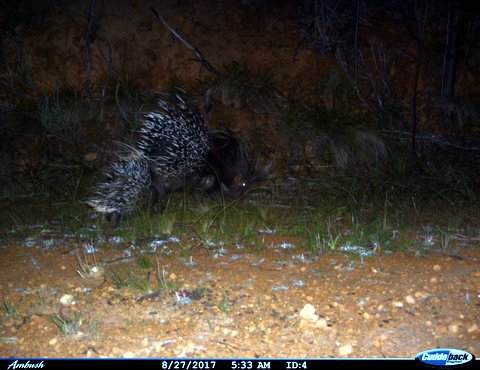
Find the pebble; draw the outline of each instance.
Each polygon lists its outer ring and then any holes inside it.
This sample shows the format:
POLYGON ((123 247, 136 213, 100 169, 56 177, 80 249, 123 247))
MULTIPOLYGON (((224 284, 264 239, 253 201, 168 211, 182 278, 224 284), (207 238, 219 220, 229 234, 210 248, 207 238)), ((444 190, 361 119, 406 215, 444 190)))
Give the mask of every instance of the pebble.
POLYGON ((306 304, 302 309, 300 312, 300 316, 305 319, 308 320, 317 321, 318 319, 318 315, 315 314, 315 308, 310 304, 306 304))
POLYGON ((49 342, 48 341, 49 345, 53 346, 57 344, 58 343, 58 339, 56 338, 52 338, 49 342))
POLYGON ((435 265, 434 264, 433 269, 435 272, 440 272, 441 270, 442 269, 440 265, 435 265))
POLYGON ((443 335, 447 333, 448 329, 447 327, 443 326, 439 327, 437 329, 437 334, 443 335))
POLYGON ((352 345, 350 344, 346 344, 348 345, 340 346, 338 349, 338 354, 341 356, 346 356, 350 355, 353 351, 352 345))
POLYGON ((422 298, 422 299, 428 296, 429 295, 425 292, 421 291, 416 291, 418 292, 415 292, 414 296, 417 298, 422 298))
POLYGON ((458 333, 459 329, 460 326, 458 322, 452 322, 452 323, 448 325, 448 331, 453 334, 454 334, 458 333))
POLYGON ((315 327, 324 329, 328 328, 328 324, 326 319, 324 318, 319 318, 315 323, 315 327))
POLYGON ((478 326, 475 324, 471 325, 467 330, 468 334, 469 333, 477 332, 478 330, 478 326))
POLYGON ((88 278, 97 279, 103 277, 105 272, 103 267, 99 266, 94 266, 90 268, 87 275, 84 276, 88 278))
POLYGON ((69 294, 64 294, 60 299, 60 303, 65 307, 72 305, 74 305, 76 302, 74 300, 73 296, 69 294))
POLYGON ((405 297, 406 302, 411 305, 415 304, 416 301, 415 300, 411 295, 409 295, 405 297))
POLYGON ((156 342, 151 343, 149 347, 150 350, 154 350, 157 354, 158 353, 162 350, 162 343, 158 341, 154 341, 156 342))
POLYGON ((15 344, 19 343, 19 341, 18 337, 14 336, 10 337, 4 337, 0 338, 0 343, 7 344, 15 344))
POLYGON ((123 358, 132 358, 136 357, 134 353, 130 351, 128 351, 123 354, 123 358))

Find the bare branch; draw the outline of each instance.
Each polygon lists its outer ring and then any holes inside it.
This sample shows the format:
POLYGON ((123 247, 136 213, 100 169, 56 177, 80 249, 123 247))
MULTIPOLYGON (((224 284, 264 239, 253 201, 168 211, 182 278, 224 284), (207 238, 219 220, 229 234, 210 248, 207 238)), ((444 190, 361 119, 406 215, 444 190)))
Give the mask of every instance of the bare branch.
POLYGON ((215 75, 216 77, 220 77, 221 73, 217 69, 211 65, 202 53, 193 45, 189 42, 182 36, 171 26, 166 22, 164 18, 160 16, 153 6, 150 8, 157 18, 174 36, 186 46, 194 52, 208 71, 215 75))

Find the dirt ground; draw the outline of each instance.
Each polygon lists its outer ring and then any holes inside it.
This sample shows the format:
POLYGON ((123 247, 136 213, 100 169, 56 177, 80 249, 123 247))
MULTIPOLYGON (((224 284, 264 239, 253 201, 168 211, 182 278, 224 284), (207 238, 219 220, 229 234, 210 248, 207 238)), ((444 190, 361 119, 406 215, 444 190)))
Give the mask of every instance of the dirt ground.
POLYGON ((0 321, 0 357, 344 357, 413 357, 422 350, 444 347, 465 349, 476 356, 480 355, 479 321, 480 315, 480 255, 476 240, 458 247, 453 254, 431 253, 422 257, 399 253, 365 256, 337 251, 313 257, 297 246, 297 240, 263 233, 261 248, 244 248, 240 245, 198 245, 190 240, 173 238, 127 244, 115 237, 101 244, 54 238, 45 232, 42 237, 25 239, 0 245, 0 288, 3 294, 0 321), (120 276, 144 276, 129 287, 119 287, 120 276), (158 276, 168 283, 171 291, 161 289, 158 276), (96 270, 103 260, 104 270, 96 270))

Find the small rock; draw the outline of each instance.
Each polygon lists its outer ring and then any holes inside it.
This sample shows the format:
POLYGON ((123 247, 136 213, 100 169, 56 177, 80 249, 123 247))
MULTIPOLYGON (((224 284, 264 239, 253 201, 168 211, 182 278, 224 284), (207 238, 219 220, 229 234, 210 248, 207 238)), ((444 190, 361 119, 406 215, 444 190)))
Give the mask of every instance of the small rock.
POLYGON ((452 322, 448 327, 448 331, 453 334, 454 334, 458 333, 459 329, 460 326, 458 322, 452 322))
POLYGON ((88 269, 88 271, 84 274, 79 273, 82 278, 89 278, 96 279, 100 278, 104 276, 104 268, 96 265, 97 266, 92 266, 92 267, 88 269))
POLYGON ((58 340, 57 338, 52 338, 49 342, 48 341, 49 345, 53 346, 57 344, 58 340))
POLYGON ((367 320, 370 318, 370 314, 366 312, 363 313, 363 317, 366 321, 367 320))
POLYGON ((437 327, 436 332, 437 335, 443 335, 447 333, 448 332, 448 328, 444 326, 439 326, 441 327, 437 327))
POLYGON ((440 265, 435 265, 434 264, 433 269, 435 272, 440 272, 441 270, 442 269, 440 265))
POLYGON ((15 344, 19 343, 19 341, 18 337, 14 336, 10 337, 4 337, 0 338, 0 343, 7 344, 15 344))
POLYGON ((430 283, 435 284, 439 281, 438 280, 436 277, 434 277, 430 279, 430 283))
POLYGON ((353 351, 352 345, 350 344, 346 344, 348 345, 340 346, 338 349, 338 354, 341 356, 346 356, 350 355, 353 351))
POLYGON ((416 292, 415 292, 414 296, 417 298, 422 298, 422 299, 428 296, 429 295, 425 292, 418 291, 416 292))
POLYGON ((74 300, 73 296, 69 294, 64 294, 60 299, 60 303, 65 307, 72 305, 74 305, 76 302, 74 300))
POLYGON ((470 326, 467 330, 468 333, 472 333, 477 331, 478 330, 478 326, 475 324, 474 324, 470 326))
POLYGON ((162 343, 158 341, 154 341, 156 342, 151 343, 149 347, 149 349, 153 350, 157 353, 159 353, 162 349, 162 343))
POLYGON ((392 301, 392 305, 397 308, 403 308, 403 302, 399 301, 392 301))
POLYGON ((315 327, 324 329, 328 328, 328 324, 326 319, 324 318, 319 318, 315 323, 315 327))
POLYGON ((136 357, 134 353, 130 351, 128 351, 123 354, 123 358, 132 358, 136 357))
POLYGON ((306 304, 302 309, 300 312, 300 316, 305 319, 308 320, 317 321, 318 319, 318 315, 315 314, 315 308, 310 304, 306 304))
POLYGON ((415 299, 410 295, 409 295, 405 297, 406 302, 411 305, 415 304, 415 299))

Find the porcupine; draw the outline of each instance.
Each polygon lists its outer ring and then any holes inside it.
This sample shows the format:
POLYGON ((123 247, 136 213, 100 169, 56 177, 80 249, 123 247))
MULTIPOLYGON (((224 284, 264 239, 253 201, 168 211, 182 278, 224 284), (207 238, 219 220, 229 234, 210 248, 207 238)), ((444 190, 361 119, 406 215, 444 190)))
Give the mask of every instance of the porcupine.
POLYGON ((258 181, 264 178, 268 169, 260 169, 249 147, 239 141, 235 134, 230 129, 219 129, 210 132, 211 149, 207 159, 208 164, 207 171, 202 177, 203 191, 216 198, 222 197, 233 198, 239 197, 249 190, 254 182, 258 181))
POLYGON ((131 146, 124 144, 122 147, 122 153, 117 153, 115 161, 110 164, 109 168, 105 172, 105 181, 97 186, 96 191, 96 197, 87 202, 95 211, 107 215, 107 220, 112 221, 115 225, 119 223, 122 217, 130 215, 143 205, 156 202, 157 198, 157 193, 153 185, 151 171, 148 159, 144 155, 141 151, 131 146))
POLYGON ((225 129, 209 131, 201 114, 179 95, 169 96, 165 94, 159 94, 158 109, 145 114, 140 128, 140 134, 135 148, 131 148, 130 153, 120 156, 118 161, 113 163, 107 173, 107 181, 98 186, 95 198, 87 203, 98 212, 107 214, 107 219, 113 218, 117 224, 122 217, 129 215, 139 208, 148 200, 155 202, 169 192, 184 188, 190 187, 215 197, 239 197, 248 190, 251 183, 262 177, 262 172, 257 169, 256 162, 251 156, 249 148, 240 142, 232 131, 225 129))

